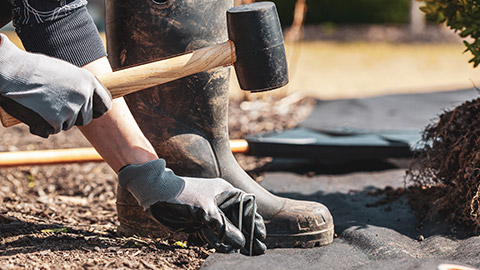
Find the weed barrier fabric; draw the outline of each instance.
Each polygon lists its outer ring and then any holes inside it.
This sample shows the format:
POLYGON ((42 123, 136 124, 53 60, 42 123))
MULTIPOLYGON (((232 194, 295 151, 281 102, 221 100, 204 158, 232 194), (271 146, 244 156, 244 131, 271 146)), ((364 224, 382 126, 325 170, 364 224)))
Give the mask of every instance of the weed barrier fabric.
POLYGON ((312 160, 321 163, 344 163, 359 160, 378 160, 392 158, 410 158, 414 152, 422 149, 421 141, 423 128, 446 109, 452 108, 467 100, 471 100, 477 96, 477 91, 473 89, 466 90, 420 94, 392 95, 360 99, 347 99, 327 101, 319 100, 315 109, 308 119, 295 129, 251 135, 246 138, 249 144, 249 155, 291 158, 300 158, 312 160))
POLYGON ((212 254, 204 264, 202 269, 404 269, 436 269, 439 264, 451 263, 473 267, 480 267, 480 236, 463 237, 461 232, 452 233, 449 226, 433 221, 420 226, 415 215, 407 202, 407 198, 400 193, 398 197, 388 193, 402 187, 405 173, 402 168, 378 172, 360 172, 343 175, 326 175, 309 178, 288 172, 267 173, 262 183, 264 187, 278 195, 292 198, 322 202, 329 207, 335 221, 335 231, 338 236, 331 245, 309 249, 271 249, 264 255, 252 258, 239 255, 212 254), (387 186, 392 187, 381 193, 387 186))
MULTIPOLYGON (((419 222, 404 193, 404 183, 405 169, 390 169, 382 171, 358 172, 343 174, 319 175, 308 177, 290 172, 267 172, 261 185, 278 195, 291 198, 321 202, 328 206, 334 218, 335 231, 338 236, 331 245, 309 249, 270 249, 264 256, 248 257, 237 254, 212 254, 203 265, 201 269, 438 269, 439 265, 447 263, 480 268, 480 237, 460 228, 453 229, 450 225, 438 220, 419 222)), ((415 130, 420 131, 446 109, 451 109, 467 100, 475 99, 479 94, 473 89, 447 92, 423 94, 394 95, 361 99, 319 101, 316 109, 300 127, 317 130, 370 132, 415 130)))
POLYGON ((473 89, 468 89, 429 93, 388 95, 359 99, 319 100, 313 112, 299 127, 326 132, 341 133, 383 132, 398 133, 417 131, 421 131, 441 114, 444 110, 453 108, 468 100, 471 100, 480 96, 479 90, 473 89))
POLYGON ((334 134, 303 128, 297 128, 289 130, 262 134, 255 134, 246 138, 248 142, 250 155, 261 156, 291 158, 309 159, 319 163, 344 163, 359 160, 371 160, 391 158, 404 158, 411 157, 413 153, 412 149, 414 143, 418 141, 421 137, 419 132, 411 133, 392 134, 378 133, 364 133, 354 134, 340 133, 334 134))

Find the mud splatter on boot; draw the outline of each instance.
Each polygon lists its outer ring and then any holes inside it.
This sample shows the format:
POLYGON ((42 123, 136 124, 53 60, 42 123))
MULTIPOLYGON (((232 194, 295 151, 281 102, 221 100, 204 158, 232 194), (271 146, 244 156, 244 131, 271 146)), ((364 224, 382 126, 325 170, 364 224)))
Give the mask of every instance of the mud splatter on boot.
MULTIPOLYGON (((272 194, 259 185, 245 173, 235 160, 230 150, 227 123, 228 90, 229 68, 220 68, 215 70, 200 73, 144 91, 127 96, 126 100, 142 130, 154 146, 157 152, 178 175, 197 177, 221 177, 242 190, 256 194, 259 213, 264 217, 267 227, 267 247, 310 247, 329 244, 333 241, 334 228, 332 216, 326 207, 320 203, 292 200, 279 197, 272 194)), ((226 41, 227 37, 225 12, 232 5, 232 1, 200 1, 196 0, 184 1, 167 0, 162 2, 144 0, 112 1, 107 1, 107 32, 109 57, 114 68, 130 66, 178 54, 198 48, 226 41)), ((150 231, 155 231, 131 196, 124 190, 118 190, 117 207, 122 231, 142 234, 144 226, 150 231)))

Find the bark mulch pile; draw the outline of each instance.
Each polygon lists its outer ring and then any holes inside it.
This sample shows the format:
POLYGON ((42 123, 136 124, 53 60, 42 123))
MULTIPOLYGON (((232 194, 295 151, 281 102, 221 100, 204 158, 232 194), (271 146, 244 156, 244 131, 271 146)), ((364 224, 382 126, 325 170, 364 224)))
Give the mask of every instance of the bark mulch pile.
MULTIPOLYGON (((123 237, 116 234, 117 221, 115 205, 116 197, 116 174, 104 163, 75 164, 6 168, 0 168, 0 269, 83 269, 130 268, 141 269, 198 269, 206 258, 214 251, 205 247, 194 246, 168 239, 153 239, 138 237, 123 237)), ((231 100, 229 125, 231 130, 231 138, 241 138, 247 134, 291 128, 306 117, 313 108, 315 100, 299 96, 265 95, 261 97, 246 96, 243 100, 231 100)), ((46 140, 30 135, 24 125, 6 129, 0 127, 0 152, 11 151, 87 147, 91 146, 76 129, 55 135, 46 140)), ((255 169, 266 161, 240 155, 236 155, 243 168, 255 169)))
POLYGON ((417 209, 426 217, 442 216, 453 223, 471 227, 476 231, 480 228, 480 98, 464 103, 450 111, 446 111, 439 116, 438 122, 430 125, 424 130, 423 139, 425 151, 419 153, 408 174, 409 180, 412 185, 412 190, 416 189, 415 193, 417 209), (422 203, 417 203, 420 195, 422 199, 422 203))

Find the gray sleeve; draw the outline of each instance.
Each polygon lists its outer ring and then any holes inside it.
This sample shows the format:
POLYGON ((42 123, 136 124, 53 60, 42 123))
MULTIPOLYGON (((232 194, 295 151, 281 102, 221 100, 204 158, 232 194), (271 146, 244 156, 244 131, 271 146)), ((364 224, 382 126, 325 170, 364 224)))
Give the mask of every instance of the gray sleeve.
POLYGON ((23 25, 21 20, 15 17, 22 13, 23 5, 15 6, 14 17, 14 24, 18 35, 27 51, 40 53, 64 60, 78 66, 83 66, 106 55, 105 48, 94 23, 85 6, 70 10, 62 16, 55 17, 49 20, 31 21, 23 25))

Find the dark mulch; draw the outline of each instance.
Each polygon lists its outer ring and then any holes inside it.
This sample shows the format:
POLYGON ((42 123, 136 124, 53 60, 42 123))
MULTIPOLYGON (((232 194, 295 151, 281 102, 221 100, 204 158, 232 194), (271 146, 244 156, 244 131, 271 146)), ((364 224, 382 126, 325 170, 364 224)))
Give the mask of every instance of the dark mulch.
POLYGON ((423 136, 423 141, 425 145, 425 151, 420 153, 410 172, 410 179, 414 186, 419 187, 419 192, 424 199, 423 212, 430 216, 441 214, 445 216, 447 220, 472 227, 477 231, 480 227, 480 98, 465 103, 440 115, 438 121, 427 127, 423 136))
MULTIPOLYGON (((0 168, 0 269, 16 269, 20 268, 35 269, 123 268, 148 269, 198 269, 207 256, 214 251, 205 247, 187 246, 169 239, 152 239, 136 237, 125 238, 116 234, 117 221, 115 208, 116 192, 116 174, 104 163, 74 164, 26 167, 0 168)), ((232 138, 241 138, 247 134, 291 128, 308 115, 312 109, 315 101, 309 98, 304 99, 296 95, 289 96, 270 94, 255 97, 247 95, 244 100, 231 100, 229 120, 232 138)), ((76 129, 53 136, 47 140, 30 135, 26 127, 22 125, 6 129, 0 128, 1 139, 0 152, 10 151, 84 147, 91 146, 76 129)), ((236 155, 242 166, 247 169, 255 169, 267 161, 240 155, 236 155)))

